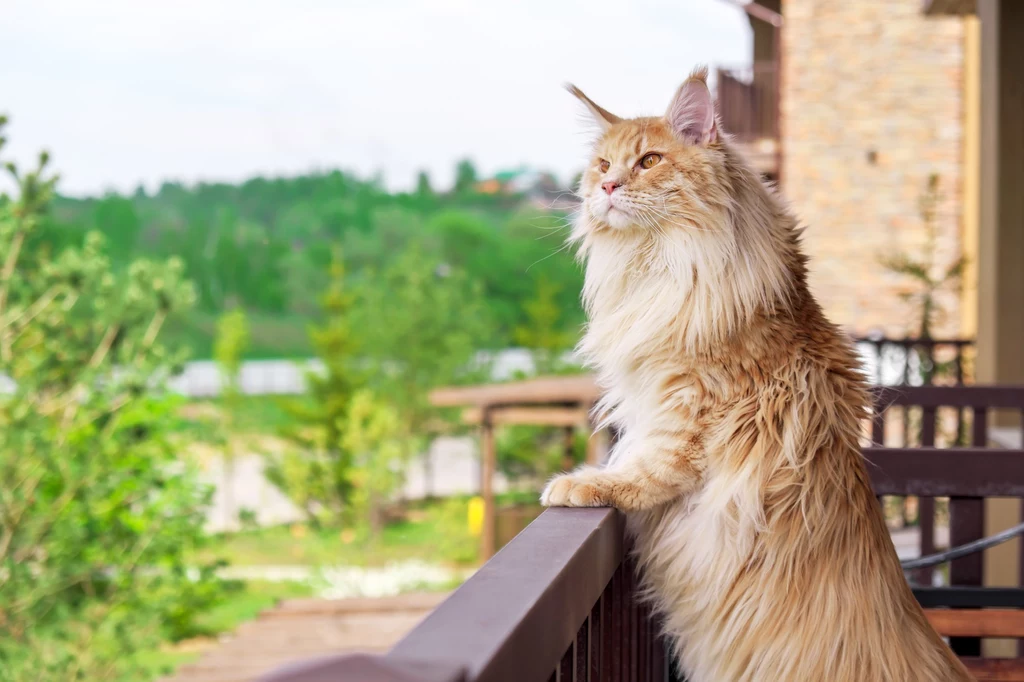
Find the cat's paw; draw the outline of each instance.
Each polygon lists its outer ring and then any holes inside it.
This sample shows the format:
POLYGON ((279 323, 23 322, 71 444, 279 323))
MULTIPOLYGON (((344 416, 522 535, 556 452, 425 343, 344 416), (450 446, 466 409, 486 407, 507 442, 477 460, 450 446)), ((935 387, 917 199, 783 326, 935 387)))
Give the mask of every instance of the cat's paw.
POLYGON ((609 506, 609 502, 603 494, 601 488, 594 480, 581 477, 575 474, 562 474, 551 480, 546 487, 541 496, 541 504, 550 507, 596 507, 609 506))

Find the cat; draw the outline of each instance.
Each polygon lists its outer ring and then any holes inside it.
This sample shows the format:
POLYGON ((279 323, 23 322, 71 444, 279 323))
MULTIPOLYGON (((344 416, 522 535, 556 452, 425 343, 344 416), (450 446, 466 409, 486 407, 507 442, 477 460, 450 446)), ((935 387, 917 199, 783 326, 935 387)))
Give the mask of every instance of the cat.
POLYGON ((541 497, 545 506, 613 506, 625 511, 644 588, 662 619, 676 658, 691 682, 938 682, 973 679, 926 619, 904 577, 868 477, 858 441, 870 398, 851 341, 828 320, 807 287, 807 260, 801 251, 801 228, 781 198, 763 182, 719 128, 704 68, 698 68, 680 87, 663 117, 620 119, 570 85, 600 128, 593 159, 580 182, 581 209, 570 238, 586 268, 582 297, 589 321, 579 349, 595 371, 604 396, 595 409, 623 433, 604 468, 585 467, 551 479, 541 497))

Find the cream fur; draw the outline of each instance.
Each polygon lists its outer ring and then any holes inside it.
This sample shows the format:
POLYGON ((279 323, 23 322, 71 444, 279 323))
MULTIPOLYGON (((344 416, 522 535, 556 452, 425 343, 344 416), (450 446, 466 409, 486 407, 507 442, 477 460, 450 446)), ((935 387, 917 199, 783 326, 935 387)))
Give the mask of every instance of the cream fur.
MULTIPOLYGON (((809 292, 796 222, 787 208, 732 148, 726 135, 672 128, 675 121, 687 121, 687 103, 700 101, 693 88, 696 75, 669 108, 672 119, 606 120, 580 191, 584 206, 572 236, 587 267, 583 298, 590 322, 580 346, 606 394, 599 408, 623 432, 606 469, 585 468, 553 479, 542 496, 544 504, 560 506, 616 506, 628 512, 643 581, 691 682, 951 681, 972 679, 928 623, 905 581, 867 476, 857 439, 868 396, 851 343, 825 317, 809 292), (653 150, 663 157, 652 169, 640 168, 638 160, 653 150), (610 195, 601 186, 608 176, 623 184, 610 195)), ((590 103, 594 116, 613 116, 590 103)))

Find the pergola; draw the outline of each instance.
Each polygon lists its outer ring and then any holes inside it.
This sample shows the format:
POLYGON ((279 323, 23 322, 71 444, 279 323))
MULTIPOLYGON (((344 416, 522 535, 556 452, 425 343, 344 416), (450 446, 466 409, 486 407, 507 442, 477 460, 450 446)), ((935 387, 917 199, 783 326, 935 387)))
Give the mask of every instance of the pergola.
MULTIPOLYGON (((484 501, 484 516, 481 537, 481 559, 489 559, 495 552, 495 512, 493 482, 496 466, 495 428, 504 425, 531 425, 556 427, 564 430, 567 465, 571 465, 571 455, 576 429, 594 430, 590 412, 600 393, 591 375, 564 376, 542 377, 520 381, 438 389, 430 394, 430 402, 436 407, 463 407, 462 422, 479 427, 481 448, 481 495, 484 501)), ((587 462, 595 464, 603 460, 606 440, 601 433, 593 433, 588 443, 587 462)))

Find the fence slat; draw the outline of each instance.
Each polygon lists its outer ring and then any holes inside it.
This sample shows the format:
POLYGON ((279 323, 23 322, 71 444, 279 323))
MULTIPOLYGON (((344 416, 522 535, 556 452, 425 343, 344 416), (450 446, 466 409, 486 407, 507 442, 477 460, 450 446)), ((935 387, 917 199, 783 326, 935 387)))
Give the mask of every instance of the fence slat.
MULTIPOLYGON (((984 501, 980 498, 951 497, 949 506, 950 510, 950 545, 957 546, 981 538, 984 534, 984 501)), ((950 584, 954 586, 981 586, 983 582, 983 554, 979 552, 953 561, 950 566, 950 584)), ((979 656, 981 652, 980 638, 951 638, 950 643, 956 654, 964 656, 979 656)))
MULTIPOLYGON (((936 549, 935 540, 935 501, 933 497, 925 496, 918 498, 918 521, 920 534, 919 545, 920 556, 924 556, 934 553, 936 549)), ((931 449, 935 444, 936 434, 937 408, 933 406, 924 406, 921 411, 921 446, 931 449)), ((920 584, 931 585, 933 578, 933 568, 922 568, 915 573, 916 579, 920 584)), ((909 419, 909 408, 907 418, 909 419)))

